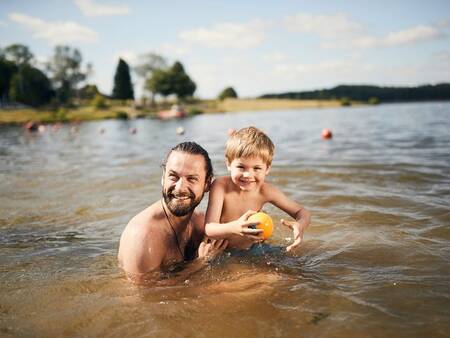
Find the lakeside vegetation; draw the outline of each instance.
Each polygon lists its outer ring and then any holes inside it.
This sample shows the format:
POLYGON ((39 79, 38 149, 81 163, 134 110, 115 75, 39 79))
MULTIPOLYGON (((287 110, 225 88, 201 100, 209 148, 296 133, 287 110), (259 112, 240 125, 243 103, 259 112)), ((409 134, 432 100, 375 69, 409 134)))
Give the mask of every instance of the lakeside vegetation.
MULTIPOLYGON (((160 110, 169 109, 173 102, 169 101, 156 104, 153 109, 144 108, 134 105, 131 101, 127 102, 123 102, 111 100, 104 100, 105 107, 100 109, 93 106, 85 105, 69 108, 61 108, 54 110, 42 108, 38 109, 32 108, 23 108, 0 110, 0 124, 21 123, 32 121, 43 123, 96 120, 117 118, 121 119, 134 118, 151 118, 155 116, 156 112, 160 110)), ((243 99, 227 98, 223 100, 193 100, 183 106, 189 115, 233 112, 242 111, 288 109, 320 108, 333 107, 337 107, 342 105, 341 101, 337 100, 300 100, 278 99, 243 99)))
POLYGON ((0 123, 23 123, 31 121, 38 123, 47 123, 92 120, 115 118, 123 119, 156 116, 158 111, 169 109, 174 104, 182 106, 188 116, 197 114, 241 111, 332 107, 393 102, 436 100, 450 100, 450 84, 428 85, 416 87, 383 87, 363 85, 342 85, 330 89, 262 95, 258 98, 240 99, 236 90, 231 86, 224 88, 214 100, 200 100, 194 96, 197 86, 187 73, 181 62, 175 61, 171 66, 163 56, 151 53, 141 55, 139 61, 134 67, 130 67, 125 61, 119 58, 113 79, 112 94, 101 93, 95 84, 88 81, 93 71, 92 65, 83 63, 83 57, 78 49, 67 46, 56 46, 53 54, 46 63, 37 62, 33 54, 26 45, 14 44, 0 49, 0 123), (143 95, 139 100, 135 100, 132 73, 141 78, 143 85, 143 95))
POLYGON ((425 85, 413 87, 383 87, 371 85, 342 85, 329 89, 316 90, 312 91, 293 92, 289 92, 274 94, 266 94, 261 96, 261 98, 272 99, 298 99, 321 100, 329 100, 346 98, 350 100, 372 103, 399 102, 424 101, 429 101, 450 100, 450 83, 443 83, 435 85, 425 85))

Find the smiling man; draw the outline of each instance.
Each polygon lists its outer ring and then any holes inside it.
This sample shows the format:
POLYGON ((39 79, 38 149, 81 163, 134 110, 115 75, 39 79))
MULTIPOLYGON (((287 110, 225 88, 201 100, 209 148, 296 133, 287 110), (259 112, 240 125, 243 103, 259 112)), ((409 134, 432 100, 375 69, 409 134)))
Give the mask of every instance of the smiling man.
POLYGON ((208 256, 214 255, 226 247, 225 241, 202 242, 204 235, 204 214, 194 211, 209 188, 213 174, 211 162, 207 152, 199 145, 193 142, 185 142, 179 144, 170 150, 162 166, 163 172, 161 181, 163 198, 153 204, 131 219, 121 236, 118 255, 119 264, 125 271, 129 279, 136 283, 141 284, 147 281, 151 272, 170 270, 179 263, 196 260, 203 261, 208 256))

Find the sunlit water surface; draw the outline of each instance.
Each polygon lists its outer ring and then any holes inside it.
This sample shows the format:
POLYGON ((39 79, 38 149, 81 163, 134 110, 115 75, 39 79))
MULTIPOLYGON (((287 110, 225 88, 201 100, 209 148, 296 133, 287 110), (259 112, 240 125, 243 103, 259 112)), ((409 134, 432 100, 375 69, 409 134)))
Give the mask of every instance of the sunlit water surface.
MULTIPOLYGON (((168 122, 153 120, 83 122, 76 133, 67 125, 57 132, 29 133, 17 126, 0 126, 0 336, 55 336, 248 337, 448 337, 450 330, 450 198, 450 103, 445 103, 383 105, 371 107, 291 111, 248 112, 203 116, 168 122), (172 286, 136 287, 127 282, 116 262, 119 235, 130 218, 160 197, 160 162, 168 149, 181 141, 195 140, 211 153, 216 174, 226 174, 223 151, 228 128, 238 128, 252 124, 266 131, 276 144, 276 154, 269 180, 312 212, 312 223, 300 248, 291 255, 279 250, 269 250, 260 255, 224 256, 187 280, 172 286), (321 129, 331 128, 335 137, 330 141, 320 140, 321 129), (187 130, 183 136, 176 135, 175 130, 180 124, 187 130), (130 134, 129 128, 137 128, 137 134, 130 134)), ((269 205, 265 211, 271 214, 278 226, 268 243, 275 248, 288 246, 290 233, 278 223, 285 214, 269 205)), ((205 209, 206 197, 200 207, 205 209)))

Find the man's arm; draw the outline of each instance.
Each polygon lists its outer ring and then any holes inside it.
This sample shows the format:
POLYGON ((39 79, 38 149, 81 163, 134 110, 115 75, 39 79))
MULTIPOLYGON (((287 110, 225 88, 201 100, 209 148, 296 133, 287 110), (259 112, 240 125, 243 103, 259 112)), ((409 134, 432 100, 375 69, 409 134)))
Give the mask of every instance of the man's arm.
POLYGON ((269 202, 276 206, 291 216, 296 221, 289 221, 282 219, 281 223, 286 226, 293 230, 294 238, 294 242, 285 249, 290 252, 291 250, 299 245, 302 241, 305 229, 310 225, 310 213, 302 206, 288 197, 276 187, 270 184, 266 184, 265 189, 265 194, 268 198, 269 202))
POLYGON ((128 278, 137 284, 152 271, 158 270, 162 265, 164 258, 164 248, 161 247, 165 240, 156 233, 151 231, 148 224, 141 223, 133 219, 126 227, 122 235, 120 240, 118 257, 120 266, 126 273, 128 278))

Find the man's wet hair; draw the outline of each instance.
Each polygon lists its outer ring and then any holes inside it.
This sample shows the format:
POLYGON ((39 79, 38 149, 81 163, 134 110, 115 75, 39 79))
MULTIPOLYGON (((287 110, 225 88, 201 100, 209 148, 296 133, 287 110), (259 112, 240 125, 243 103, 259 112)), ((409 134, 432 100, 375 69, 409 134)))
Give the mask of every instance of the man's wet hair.
POLYGON ((165 169, 167 161, 171 153, 174 151, 182 152, 194 155, 202 155, 205 161, 206 179, 205 177, 207 183, 213 176, 213 169, 212 165, 211 160, 207 151, 202 147, 198 144, 194 142, 182 142, 177 145, 170 150, 167 154, 161 166, 165 169))

